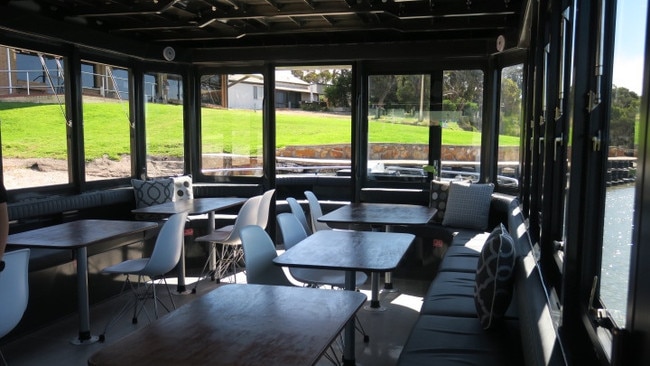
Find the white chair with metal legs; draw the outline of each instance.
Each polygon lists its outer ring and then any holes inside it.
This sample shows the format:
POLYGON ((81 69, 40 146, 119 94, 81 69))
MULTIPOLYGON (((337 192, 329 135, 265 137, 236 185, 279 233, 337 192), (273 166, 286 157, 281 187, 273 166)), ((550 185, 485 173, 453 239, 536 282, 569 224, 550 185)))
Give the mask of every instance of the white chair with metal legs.
POLYGON ((229 269, 231 270, 236 282, 236 275, 239 262, 243 260, 243 252, 241 246, 240 229, 248 225, 257 225, 259 218, 259 208, 263 196, 259 195, 250 198, 243 204, 238 213, 231 230, 216 230, 206 235, 194 239, 195 242, 207 242, 210 246, 210 252, 199 279, 195 284, 193 292, 195 292, 198 284, 206 272, 209 265, 210 267, 210 278, 219 282, 224 277, 229 269))
POLYGON ((294 286, 286 276, 282 268, 273 263, 273 259, 277 257, 277 253, 274 243, 264 229, 257 225, 249 225, 241 229, 240 233, 246 266, 246 273, 247 283, 256 284, 294 286))
MULTIPOLYGON (((132 323, 136 324, 139 313, 144 310, 149 319, 148 311, 145 306, 150 297, 153 301, 155 318, 158 318, 158 306, 159 302, 169 313, 170 309, 159 299, 156 288, 156 283, 163 283, 170 299, 171 307, 175 310, 175 305, 172 294, 167 285, 165 275, 174 269, 179 262, 184 241, 184 229, 188 214, 187 211, 170 216, 163 224, 157 236, 151 256, 148 258, 130 259, 104 269, 100 272, 107 274, 118 274, 127 276, 122 289, 122 293, 128 284, 135 298, 133 305, 133 314, 132 323), (138 275, 136 286, 130 279, 130 275, 138 275), (150 282, 142 284, 142 279, 149 276, 150 282)), ((118 320, 130 306, 127 302, 112 320, 108 322, 99 340, 104 342, 107 329, 118 320)))
POLYGON ((295 198, 291 197, 287 197, 286 200, 289 206, 291 211, 296 217, 299 221, 303 227, 307 235, 312 235, 312 230, 310 225, 307 221, 306 215, 299 202, 295 198))
POLYGON ((259 205, 258 216, 258 220, 257 225, 265 229, 267 228, 271 204, 274 202, 273 197, 274 199, 275 189, 270 189, 263 193, 262 198, 259 205))
POLYGON ((318 199, 313 192, 309 191, 305 191, 304 194, 307 199, 309 204, 310 216, 310 220, 312 231, 313 232, 321 230, 331 230, 332 228, 325 223, 317 220, 319 217, 323 216, 322 209, 318 199))
MULTIPOLYGON (((27 307, 29 295, 28 276, 28 270, 30 251, 29 249, 21 249, 4 253, 5 269, 0 274, 0 338, 4 337, 16 327, 22 318, 27 307)), ((0 358, 2 365, 8 365, 1 351, 0 358)))

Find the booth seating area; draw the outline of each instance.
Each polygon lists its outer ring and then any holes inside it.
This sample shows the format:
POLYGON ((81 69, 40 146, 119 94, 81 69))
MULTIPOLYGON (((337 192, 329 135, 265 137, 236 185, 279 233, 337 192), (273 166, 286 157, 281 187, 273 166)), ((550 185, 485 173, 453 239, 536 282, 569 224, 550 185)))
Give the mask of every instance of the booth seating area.
POLYGON ((488 227, 481 229, 432 224, 418 230, 428 231, 427 236, 442 238, 448 246, 445 254, 438 266, 438 270, 424 297, 419 317, 412 329, 398 361, 399 366, 436 365, 564 365, 565 363, 553 322, 546 292, 543 286, 524 218, 520 211, 518 199, 493 192, 491 196, 488 227), (478 299, 475 290, 478 281, 480 289, 478 299), (482 270, 477 272, 480 260, 482 270))

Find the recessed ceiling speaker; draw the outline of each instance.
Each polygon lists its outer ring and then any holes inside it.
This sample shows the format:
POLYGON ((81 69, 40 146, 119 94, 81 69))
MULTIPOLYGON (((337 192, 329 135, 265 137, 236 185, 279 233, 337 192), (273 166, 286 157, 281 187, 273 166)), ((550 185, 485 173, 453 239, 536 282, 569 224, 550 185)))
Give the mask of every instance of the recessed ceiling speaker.
POLYGON ((499 35, 497 38, 496 43, 496 47, 497 51, 502 52, 505 48, 506 39, 505 38, 503 35, 499 35))
POLYGON ((163 49, 163 56, 165 60, 170 61, 174 60, 176 54, 175 51, 176 50, 172 47, 168 46, 163 49))

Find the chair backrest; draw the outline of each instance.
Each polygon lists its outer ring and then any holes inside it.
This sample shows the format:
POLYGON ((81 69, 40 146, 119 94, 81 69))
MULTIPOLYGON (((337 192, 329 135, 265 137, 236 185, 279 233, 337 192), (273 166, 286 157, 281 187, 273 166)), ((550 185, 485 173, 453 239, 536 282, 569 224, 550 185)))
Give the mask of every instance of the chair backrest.
POLYGON ((290 213, 282 213, 277 216, 278 224, 281 232, 285 249, 289 249, 299 242, 304 239, 308 236, 299 220, 294 214, 290 213))
POLYGON ((274 192, 275 194, 275 189, 272 189, 265 192, 262 196, 261 200, 259 204, 258 216, 258 220, 257 225, 265 229, 267 228, 271 203, 273 202, 274 192))
POLYGON ((184 240, 184 231, 186 220, 188 215, 187 211, 170 216, 168 220, 164 222, 162 227, 159 232, 155 243, 153 251, 146 266, 139 272, 144 275, 153 276, 162 275, 170 271, 176 266, 180 259, 184 240))
POLYGON ((259 216, 258 212, 260 208, 261 201, 263 197, 261 194, 250 198, 243 204, 238 213, 229 236, 224 240, 222 244, 233 245, 241 244, 240 232, 243 227, 250 225, 258 225, 259 216))
POLYGON ((4 253, 5 269, 0 274, 0 338, 9 333, 20 321, 27 307, 29 295, 28 276, 28 268, 30 249, 21 249, 4 253))
POLYGON ((286 200, 289 205, 291 211, 296 217, 299 221, 303 227, 307 235, 311 235, 312 233, 311 227, 307 220, 305 213, 301 206, 296 199, 292 197, 288 197, 286 200))
POLYGON ((318 200, 314 193, 310 191, 305 191, 304 194, 308 201, 309 205, 310 215, 310 219, 312 230, 312 232, 316 232, 320 230, 330 230, 331 228, 326 224, 317 220, 319 217, 323 216, 322 209, 318 200))
POLYGON ((250 225, 241 229, 240 234, 241 236, 246 266, 247 283, 255 284, 278 285, 292 286, 292 283, 288 280, 281 267, 273 263, 273 259, 277 257, 277 254, 274 243, 264 229, 256 225, 250 225))

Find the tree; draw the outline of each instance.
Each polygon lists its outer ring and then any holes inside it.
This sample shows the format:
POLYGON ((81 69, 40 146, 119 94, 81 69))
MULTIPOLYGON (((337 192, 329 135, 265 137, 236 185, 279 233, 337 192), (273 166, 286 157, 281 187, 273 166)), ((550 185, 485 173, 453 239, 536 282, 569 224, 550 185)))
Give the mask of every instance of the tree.
POLYGON ((483 87, 483 72, 480 70, 454 70, 450 71, 445 71, 443 75, 443 94, 445 98, 451 100, 458 110, 464 113, 468 113, 469 123, 474 127, 480 130, 480 110, 478 106, 482 105, 483 87))
POLYGON ((331 82, 336 72, 335 69, 333 73, 332 70, 304 70, 299 69, 295 70, 291 70, 292 75, 298 78, 311 84, 327 84, 331 82))
POLYGON ((332 84, 327 86, 324 90, 324 93, 329 105, 333 107, 349 107, 351 100, 352 72, 348 69, 342 69, 333 71, 332 84))
POLYGON ((610 125, 609 129, 610 141, 610 146, 623 146, 629 148, 634 148, 634 137, 636 117, 639 109, 639 96, 634 92, 626 88, 614 86, 612 90, 612 102, 610 116, 610 125))

